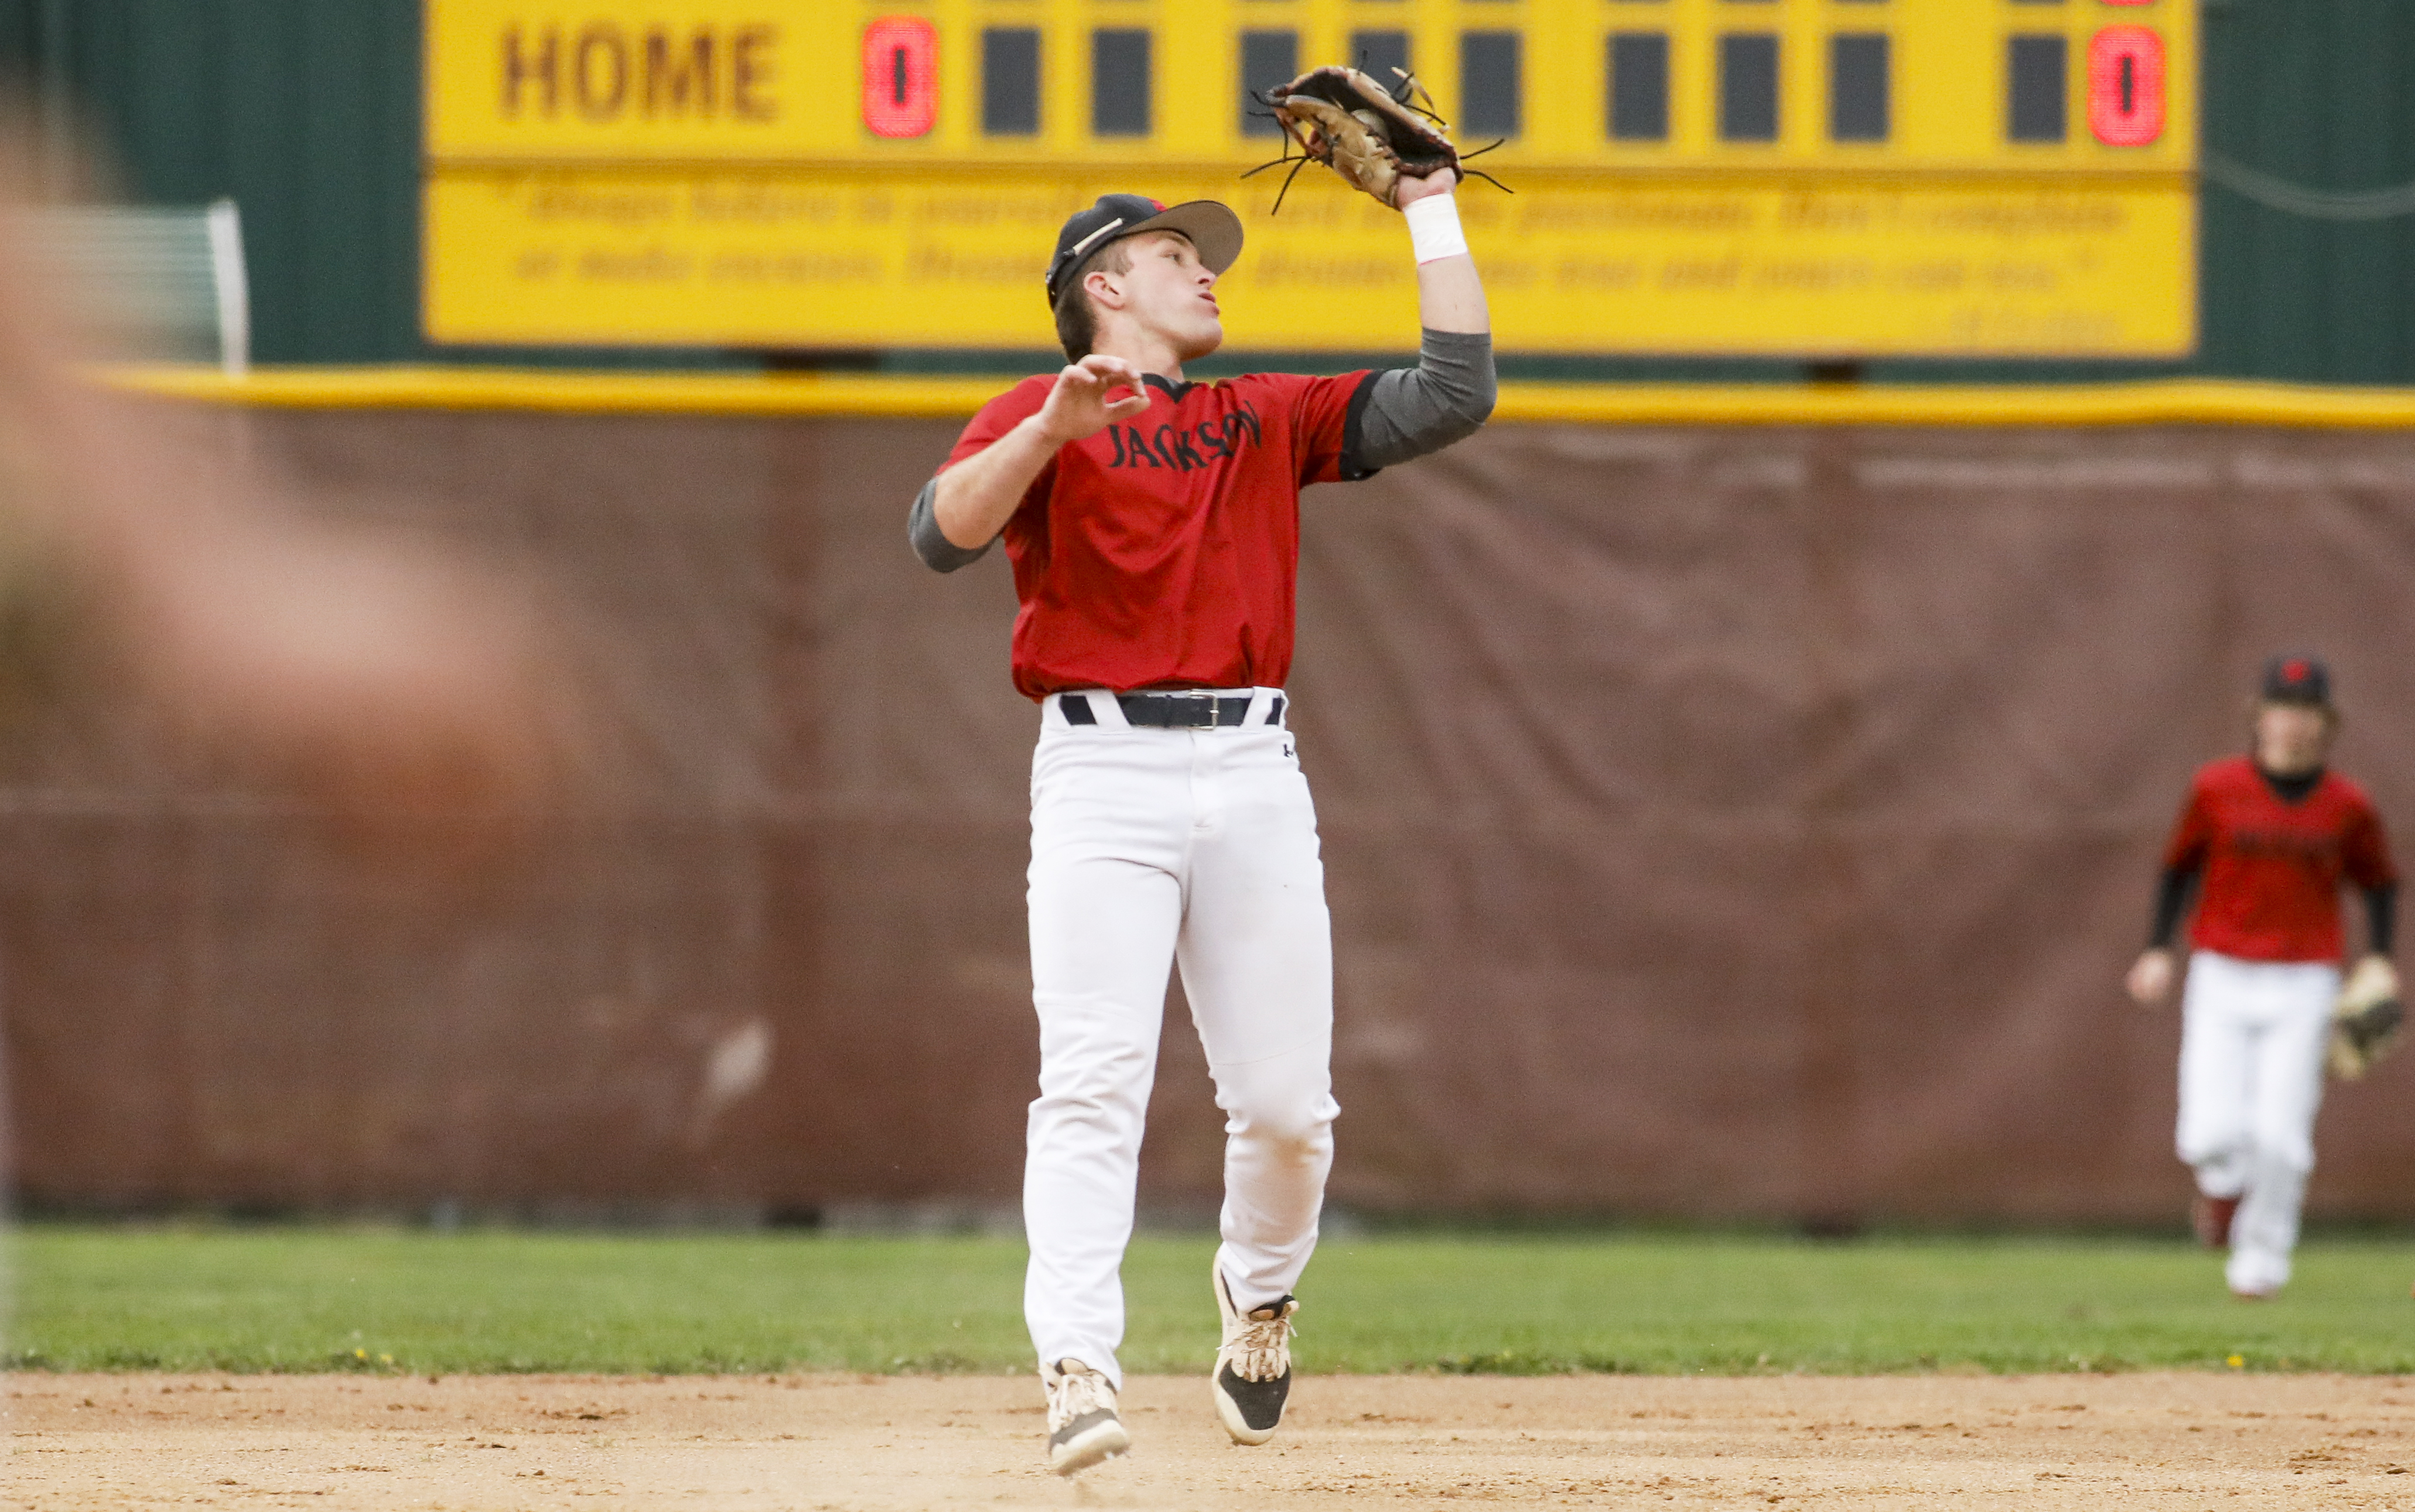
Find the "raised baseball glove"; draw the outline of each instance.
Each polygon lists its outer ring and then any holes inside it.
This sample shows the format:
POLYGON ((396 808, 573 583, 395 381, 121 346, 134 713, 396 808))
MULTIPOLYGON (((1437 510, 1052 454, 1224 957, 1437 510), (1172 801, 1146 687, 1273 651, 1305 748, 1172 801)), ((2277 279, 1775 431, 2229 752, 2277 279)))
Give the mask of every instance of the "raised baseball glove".
POLYGON ((1312 161, 1330 168, 1348 184, 1396 209, 1399 179, 1423 176, 1447 169, 1508 188, 1488 173, 1466 168, 1429 95, 1411 74, 1396 69, 1400 84, 1390 91, 1366 73, 1343 66, 1317 67, 1259 97, 1287 137, 1282 156, 1242 175, 1246 177, 1289 161, 1294 165, 1275 203, 1277 212, 1298 172, 1312 161), (1291 157, 1295 145, 1302 156, 1291 157))
POLYGON ((2334 1008, 2329 1058, 2332 1074, 2347 1080, 2360 1079, 2392 1046, 2403 1021, 2397 976, 2392 964, 2380 955, 2368 955, 2349 973, 2334 1008))

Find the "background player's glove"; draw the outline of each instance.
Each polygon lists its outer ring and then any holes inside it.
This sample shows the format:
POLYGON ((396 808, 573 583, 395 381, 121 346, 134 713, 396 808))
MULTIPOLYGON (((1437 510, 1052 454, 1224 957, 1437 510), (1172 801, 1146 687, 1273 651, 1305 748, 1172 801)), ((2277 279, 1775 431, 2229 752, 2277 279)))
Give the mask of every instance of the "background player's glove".
POLYGON ((2387 958, 2370 954, 2360 961, 2346 981, 2334 1009, 2329 1063, 2334 1074, 2346 1080, 2360 1079, 2392 1044, 2403 1019, 2396 971, 2387 958))
POLYGON ((1250 172, 1254 172, 1289 159, 1288 145, 1298 145, 1307 161, 1319 162, 1388 207, 1398 208, 1397 187, 1402 177, 1423 177, 1447 169, 1465 176, 1461 158, 1425 90, 1402 71, 1397 90, 1388 91, 1372 77, 1354 68, 1328 66, 1311 70, 1262 97, 1289 140, 1284 157, 1250 172))

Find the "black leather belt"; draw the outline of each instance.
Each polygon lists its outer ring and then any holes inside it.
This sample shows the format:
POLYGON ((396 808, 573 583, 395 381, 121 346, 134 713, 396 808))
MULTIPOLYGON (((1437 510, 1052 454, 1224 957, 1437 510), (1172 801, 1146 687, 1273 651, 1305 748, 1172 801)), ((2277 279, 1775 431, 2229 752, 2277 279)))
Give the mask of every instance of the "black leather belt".
MULTIPOLYGON (((1115 696, 1129 726, 1158 728, 1212 728, 1239 726, 1247 722, 1253 698, 1251 695, 1219 696, 1209 692, 1172 692, 1124 693, 1115 696)), ((1059 694, 1058 701, 1068 725, 1094 725, 1097 719, 1086 696, 1059 694)), ((1265 724, 1280 725, 1284 701, 1281 694, 1272 697, 1265 724)))
POLYGON ((1117 700, 1129 725, 1162 728, 1209 728, 1240 726, 1246 721, 1252 699, 1250 696, 1219 696, 1208 693, 1148 692, 1117 695, 1117 700))

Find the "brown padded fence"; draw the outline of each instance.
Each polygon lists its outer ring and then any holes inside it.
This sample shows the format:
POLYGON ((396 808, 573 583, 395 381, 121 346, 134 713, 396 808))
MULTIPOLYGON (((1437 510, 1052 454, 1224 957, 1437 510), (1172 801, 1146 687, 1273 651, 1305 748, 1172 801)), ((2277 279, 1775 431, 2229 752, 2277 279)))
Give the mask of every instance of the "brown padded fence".
MULTIPOLYGON (((2332 657, 2348 717, 2336 763, 2373 790, 2404 853, 2415 815, 2415 440, 2265 429, 1688 429, 1500 425, 1442 457, 1306 497, 1295 725, 1321 812, 1338 941, 1339 1201, 1369 1209, 1961 1220, 2170 1220, 2186 1190, 2168 1148, 2177 1015, 2129 1008, 2117 983, 2141 936, 2158 845, 2195 763, 2241 745, 2248 681, 2268 650, 2307 646, 2332 657)), ((596 612, 607 764, 634 801, 567 827, 536 860, 465 903, 345 872, 286 808, 186 775, 156 755, 138 711, 87 705, 18 735, 0 793, 0 947, 20 1190, 51 1204, 777 1213, 863 1202, 1012 1203, 1035 1061, 1021 918, 1030 708, 1007 684, 1011 583, 996 556, 952 578, 927 574, 904 544, 904 506, 954 433, 952 422, 594 417, 395 412, 251 415, 248 444, 385 514, 540 564, 596 612)), ((2415 1217, 2415 1054, 2330 1095, 2312 1203, 2321 1213, 2415 1217)), ((1144 1162, 1148 1201, 1193 1204, 1216 1189, 1221 1134, 1195 1040, 1170 1031, 1144 1162)))

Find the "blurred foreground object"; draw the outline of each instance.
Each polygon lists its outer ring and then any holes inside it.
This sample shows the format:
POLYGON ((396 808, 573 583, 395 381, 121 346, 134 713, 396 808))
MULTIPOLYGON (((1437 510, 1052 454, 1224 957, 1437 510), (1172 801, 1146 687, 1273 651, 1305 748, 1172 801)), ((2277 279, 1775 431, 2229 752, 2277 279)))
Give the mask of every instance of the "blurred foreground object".
POLYGON ((82 380, 77 365, 112 352, 142 296, 112 300, 108 274, 127 275, 125 261, 98 256, 65 279, 44 265, 65 216, 31 206, 20 174, 0 164, 0 675, 8 685, 0 718, 22 719, 29 701, 94 677, 130 681, 208 760, 250 779, 298 789, 365 855, 456 864, 491 852, 560 792, 569 755, 564 685, 528 585, 395 531, 309 517, 310 500, 263 475, 239 442, 216 444, 82 380))
POLYGON ((234 200, 221 198, 204 206, 161 206, 110 203, 27 206, 22 215, 27 255, 37 277, 59 285, 76 326, 92 332, 112 352, 170 360, 215 362, 228 377, 243 377, 249 368, 250 312, 241 214, 234 200))

